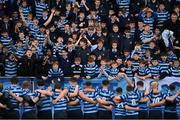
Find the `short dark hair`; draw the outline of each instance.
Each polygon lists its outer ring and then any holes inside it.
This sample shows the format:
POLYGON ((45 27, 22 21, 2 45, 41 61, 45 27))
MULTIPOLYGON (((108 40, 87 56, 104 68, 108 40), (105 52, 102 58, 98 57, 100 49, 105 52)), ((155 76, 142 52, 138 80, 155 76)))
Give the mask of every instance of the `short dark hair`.
POLYGON ((37 85, 40 86, 44 86, 44 81, 41 79, 37 81, 37 85))
POLYGON ((30 86, 30 82, 28 81, 23 81, 22 86, 23 89, 25 89, 29 87, 30 86))
POLYGON ((142 86, 143 88, 144 84, 142 81, 138 81, 137 84, 137 86, 142 86))
POLYGON ((92 83, 88 81, 84 84, 87 86, 91 86, 92 84, 92 83))
POLYGON ((107 86, 109 85, 109 81, 107 80, 103 80, 102 83, 102 85, 107 86))
POLYGON ((117 88, 116 89, 117 94, 118 93, 122 93, 122 89, 123 88, 119 87, 117 88))
POLYGON ((169 90, 172 91, 173 91, 177 88, 176 87, 174 84, 170 84, 169 86, 169 90))
POLYGON ((56 89, 60 89, 60 82, 59 82, 55 83, 54 89, 55 88, 56 89))
POLYGON ((74 77, 73 76, 70 80, 69 78, 69 81, 73 82, 73 83, 78 81, 78 79, 74 77))
POLYGON ((17 77, 15 76, 10 79, 11 84, 17 84, 19 81, 17 77))
POLYGON ((163 52, 159 55, 162 56, 167 56, 167 53, 165 52, 163 52))
POLYGON ((134 90, 134 87, 129 85, 126 87, 126 89, 129 93, 130 92, 134 90))
POLYGON ((0 83, 0 93, 3 89, 3 83, 0 83))

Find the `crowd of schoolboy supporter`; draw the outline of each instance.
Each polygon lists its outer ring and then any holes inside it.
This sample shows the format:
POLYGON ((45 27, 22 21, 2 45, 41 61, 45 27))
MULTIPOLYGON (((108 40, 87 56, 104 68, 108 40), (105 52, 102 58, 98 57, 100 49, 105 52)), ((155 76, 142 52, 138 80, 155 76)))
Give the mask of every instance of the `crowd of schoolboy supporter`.
POLYGON ((12 77, 15 76, 34 76, 40 79, 38 82, 39 89, 32 93, 29 89, 29 84, 27 81, 23 83, 22 88, 17 85, 17 79, 13 77, 11 81, 12 85, 4 90, 1 97, 7 101, 5 92, 11 97, 9 102, 0 101, 0 107, 9 111, 5 114, 5 118, 13 117, 18 119, 18 115, 19 106, 7 105, 7 103, 22 103, 23 109, 23 118, 36 118, 36 112, 33 106, 37 106, 38 118, 52 118, 51 108, 54 107, 54 118, 84 118, 88 119, 93 118, 112 118, 112 108, 115 108, 115 116, 117 119, 124 118, 163 118, 177 118, 176 105, 179 105, 179 91, 175 89, 177 87, 170 83, 180 82, 180 11, 180 0, 30 0, 0 0, 0 76, 12 77), (126 95, 121 95, 123 89, 118 87, 115 94, 108 89, 110 80, 119 80, 123 77, 128 84, 126 95), (105 78, 106 80, 102 82, 102 87, 97 90, 91 86, 92 82, 87 82, 82 89, 77 84, 77 80, 81 78, 88 80, 95 78, 105 78), (165 83, 169 84, 169 90, 167 94, 162 93, 159 88, 165 83), (66 77, 73 77, 69 82, 69 86, 64 86, 64 88, 60 88, 66 77), (162 113, 163 106, 165 106, 165 117, 162 113), (54 88, 46 87, 53 83, 54 88), (81 106, 82 102, 84 105, 81 112, 81 106))

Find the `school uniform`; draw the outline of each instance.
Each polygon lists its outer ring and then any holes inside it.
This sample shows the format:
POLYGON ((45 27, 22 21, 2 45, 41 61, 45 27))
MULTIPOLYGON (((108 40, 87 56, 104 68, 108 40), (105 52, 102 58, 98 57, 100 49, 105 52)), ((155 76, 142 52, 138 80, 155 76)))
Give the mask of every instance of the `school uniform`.
MULTIPOLYGON (((124 104, 127 105, 131 107, 138 107, 139 106, 140 96, 136 91, 132 91, 130 92, 129 92, 126 94, 122 96, 122 100, 126 103, 124 104)), ((138 115, 139 115, 138 111, 130 110, 126 110, 126 119, 133 119, 131 118, 136 119, 138 119, 138 115)))
POLYGON ((134 75, 134 68, 132 66, 128 67, 128 66, 123 69, 125 69, 125 73, 126 73, 128 77, 132 78, 134 75))
POLYGON ((109 76, 113 77, 117 77, 118 73, 119 73, 119 69, 117 68, 110 68, 109 72, 109 76))
POLYGON ((152 31, 147 32, 143 31, 140 35, 140 39, 143 44, 142 45, 143 50, 144 49, 148 49, 149 47, 149 41, 151 41, 153 39, 154 35, 152 31))
POLYGON ((97 66, 94 62, 94 64, 86 64, 84 67, 84 75, 86 76, 90 76, 92 78, 96 77, 98 73, 98 64, 97 66))
MULTIPOLYGON (((148 109, 147 102, 142 102, 144 103, 140 102, 139 105, 140 109, 139 114, 139 119, 148 119, 148 109)), ((136 91, 140 96, 140 98, 144 98, 145 97, 144 93, 145 95, 145 90, 140 90, 136 89, 136 91)))
MULTIPOLYGON (((6 119, 19 119, 20 117, 19 111, 20 111, 19 103, 16 99, 11 96, 8 96, 9 102, 6 109, 5 116, 6 119)), ((7 88, 5 88, 6 93, 7 92, 11 91, 15 94, 20 97, 22 97, 23 93, 23 89, 18 85, 11 85, 7 88)))
POLYGON ((159 61, 160 70, 160 74, 161 78, 164 78, 169 75, 169 71, 170 65, 168 61, 159 61))
MULTIPOLYGON (((83 114, 81 108, 81 103, 80 105, 81 100, 82 99, 78 96, 74 97, 69 97, 69 102, 75 101, 77 98, 79 100, 78 104, 72 106, 68 105, 67 107, 68 119, 82 119, 83 118, 83 114)), ((75 89, 76 86, 74 85, 69 85, 68 87, 67 85, 68 93, 73 93, 75 89)), ((79 88, 80 90, 82 89, 80 88, 79 88)))
MULTIPOLYGON (((162 119, 163 118, 162 113, 162 112, 164 108, 164 106, 158 106, 154 107, 150 107, 149 110, 149 119, 162 119)), ((149 98, 149 103, 151 104, 152 103, 156 103, 162 101, 164 98, 165 100, 166 95, 161 92, 156 94, 151 91, 148 96, 149 98)))
MULTIPOLYGON (((113 115, 115 115, 115 119, 125 119, 126 113, 125 107, 125 103, 126 102, 122 101, 119 103, 114 103, 115 114, 113 115)), ((119 96, 120 98, 123 96, 119 96)), ((116 96, 116 95, 115 94, 115 96, 116 96)))
MULTIPOLYGON (((52 68, 48 71, 48 76, 49 80, 53 80, 55 81, 53 82, 57 82, 58 78, 61 80, 63 80, 64 73, 63 72, 61 68, 59 68, 56 70, 52 68)), ((49 81, 49 82, 50 82, 51 81, 49 81)))
POLYGON ((8 77, 12 76, 16 76, 17 74, 17 68, 18 64, 14 61, 12 61, 8 59, 5 60, 4 68, 5 72, 5 76, 10 76, 8 77))
POLYGON ((180 77, 180 66, 176 67, 171 67, 169 70, 170 76, 175 77, 180 77))
POLYGON ((149 67, 152 77, 156 77, 160 75, 160 66, 158 65, 154 66, 149 66, 149 67))
POLYGON ((36 1, 35 2, 36 16, 39 20, 42 16, 43 10, 47 10, 49 8, 48 4, 36 1))
MULTIPOLYGON (((176 98, 173 102, 169 101, 166 100, 164 114, 164 119, 178 119, 176 108, 177 101, 176 98)), ((171 97, 175 95, 177 93, 174 91, 175 92, 169 91, 168 90, 167 97, 171 97)))
POLYGON ((8 36, 9 37, 6 37, 0 36, 0 41, 3 45, 9 49, 10 49, 11 45, 10 47, 12 40, 12 38, 8 36))
POLYGON ((83 77, 84 68, 83 65, 79 64, 81 65, 72 64, 74 65, 71 65, 72 73, 73 77, 75 75, 80 75, 78 76, 83 77))
MULTIPOLYGON (((33 105, 31 100, 31 104, 30 101, 27 101, 23 99, 24 100, 23 104, 24 102, 23 106, 23 110, 22 119, 37 119, 37 116, 35 106, 35 102, 33 105), (26 103, 30 105, 29 106, 25 106, 26 103)), ((28 89, 24 89, 23 92, 23 97, 27 96, 31 98, 32 99, 36 97, 37 97, 38 94, 34 92, 32 92, 28 89)))
MULTIPOLYGON (((52 97, 51 96, 41 97, 40 95, 39 102, 37 104, 38 115, 38 119, 52 119, 52 97)), ((39 89, 41 90, 48 90, 44 87, 43 87, 41 88, 39 89)))
POLYGON ((164 22, 169 19, 170 15, 168 11, 165 10, 161 11, 159 10, 155 12, 157 20, 157 26, 162 27, 164 22))
MULTIPOLYGON (((98 89, 98 94, 97 98, 100 98, 111 103, 110 104, 111 106, 113 103, 112 104, 113 92, 108 89, 103 88, 99 88, 101 89, 98 89)), ((107 109, 101 106, 98 106, 98 119, 112 119, 112 111, 111 110, 107 110, 107 109)))
MULTIPOLYGON (((97 111, 98 113, 97 105, 95 104, 90 103, 84 100, 81 102, 83 103, 83 107, 84 119, 97 119, 97 111)), ((93 99, 94 100, 98 99, 97 98, 97 91, 92 92, 88 91, 83 91, 84 95, 88 97, 93 99)))
MULTIPOLYGON (((144 76, 148 75, 150 72, 149 68, 146 66, 142 68, 140 66, 137 71, 137 75, 141 77, 144 76)), ((135 81, 135 85, 138 81, 142 81, 144 84, 144 88, 146 85, 146 87, 150 85, 150 83, 152 80, 151 79, 147 79, 143 80, 143 81, 136 77, 134 77, 135 81)))
POLYGON ((43 47, 43 44, 46 38, 46 35, 45 34, 40 32, 41 33, 36 34, 35 37, 37 41, 38 39, 39 46, 43 47))
POLYGON ((28 15, 31 11, 32 10, 30 6, 23 7, 22 5, 21 10, 22 8, 22 13, 25 19, 26 19, 27 21, 28 15))
MULTIPOLYGON (((54 119, 67 119, 67 110, 66 112, 67 108, 67 103, 68 101, 66 97, 63 98, 62 98, 55 104, 54 105, 54 119)), ((59 92, 54 91, 53 94, 52 98, 53 98, 54 101, 60 94, 59 92)))

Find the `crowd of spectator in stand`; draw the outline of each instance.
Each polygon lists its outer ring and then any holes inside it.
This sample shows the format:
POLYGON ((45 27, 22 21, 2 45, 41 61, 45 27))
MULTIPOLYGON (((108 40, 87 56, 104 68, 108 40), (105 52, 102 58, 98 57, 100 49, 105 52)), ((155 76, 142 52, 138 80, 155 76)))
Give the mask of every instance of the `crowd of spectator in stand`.
MULTIPOLYGON (((132 89, 135 85, 130 82, 143 86, 141 82, 133 81, 135 77, 141 81, 148 79, 155 81, 159 81, 164 79, 168 79, 168 85, 173 89, 175 88, 171 83, 179 81, 180 76, 180 0, 0 0, 0 76, 12 77, 17 76, 32 76, 41 79, 39 84, 47 86, 51 84, 58 84, 62 81, 64 81, 64 77, 74 77, 70 82, 75 83, 74 79, 79 79, 81 78, 89 80, 103 77, 107 79, 102 84, 106 88, 111 80, 118 80, 123 76, 127 81, 128 85, 127 89, 132 95, 136 96, 132 89), (41 80, 45 82, 44 84, 41 80)), ((43 90, 38 90, 36 95, 38 101, 41 96, 53 96, 52 93, 47 91, 43 90)), ((101 98, 101 91, 100 89, 94 99, 98 99, 100 105, 102 101, 102 109, 112 109, 104 105, 101 98)), ((126 96, 118 98, 111 94, 111 98, 116 102, 123 100, 128 104, 126 96)), ((67 91, 72 92, 76 89, 82 91, 74 86, 66 91, 57 90, 65 96, 67 91)), ((157 82, 148 84, 155 90, 152 94, 156 93, 157 82)), ((87 91, 94 92, 94 88, 89 88, 92 83, 86 83, 87 91)), ((161 94, 162 100, 168 99, 174 95, 166 94, 165 96, 161 94)), ((16 95, 11 92, 9 94, 15 98, 18 102, 22 102, 21 98, 16 98, 16 95)), ((130 111, 130 114, 137 116, 136 112, 130 111)), ((60 100, 59 93, 56 94, 57 100, 60 100)), ((123 91, 118 87, 117 92, 121 93, 123 91)), ((110 96, 111 93, 107 92, 106 96, 110 96)), ((70 98, 78 95, 74 93, 70 98)), ((79 115, 76 110, 73 114, 79 115)), ((105 113, 100 113, 101 118, 105 113)), ((107 113, 107 118, 112 116, 107 113)), ((180 93, 175 94, 176 98, 180 93)), ((145 98, 141 101, 147 101, 145 98)), ((82 94, 81 98, 85 98, 82 94)), ((151 99, 151 94, 148 98, 151 99)), ((14 90, 16 88, 9 88, 14 90)), ((125 109, 132 109, 127 107, 125 109)), ((95 101, 89 101, 93 103, 95 101)))

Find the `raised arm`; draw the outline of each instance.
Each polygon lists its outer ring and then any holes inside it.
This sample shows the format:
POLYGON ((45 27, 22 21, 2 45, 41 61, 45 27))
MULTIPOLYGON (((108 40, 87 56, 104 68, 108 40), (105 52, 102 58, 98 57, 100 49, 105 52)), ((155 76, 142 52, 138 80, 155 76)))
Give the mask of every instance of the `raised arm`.
POLYGON ((48 19, 43 25, 46 26, 50 23, 54 15, 55 11, 55 9, 53 9, 52 8, 51 13, 48 19))
POLYGON ((22 9, 20 7, 19 10, 20 16, 22 20, 25 24, 27 27, 27 21, 26 21, 22 12, 22 9))
POLYGON ((75 44, 75 47, 78 46, 79 43, 82 38, 82 35, 80 35, 79 38, 75 44))
POLYGON ((82 2, 87 12, 88 10, 89 12, 89 9, 85 2, 85 0, 80 1, 82 2))

